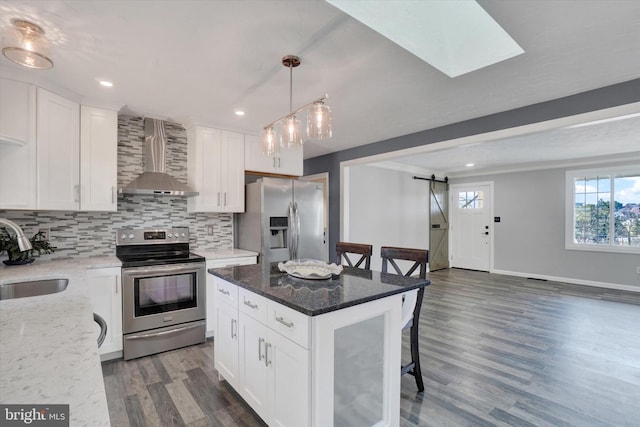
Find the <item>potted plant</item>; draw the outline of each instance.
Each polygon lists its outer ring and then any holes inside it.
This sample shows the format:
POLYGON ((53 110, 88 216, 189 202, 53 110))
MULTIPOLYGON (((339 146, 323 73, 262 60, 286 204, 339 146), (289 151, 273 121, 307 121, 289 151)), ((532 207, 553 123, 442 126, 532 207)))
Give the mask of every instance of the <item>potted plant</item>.
POLYGON ((35 260, 34 255, 35 251, 39 255, 43 253, 48 254, 54 252, 56 248, 50 245, 49 241, 44 238, 44 234, 40 232, 36 233, 30 240, 33 249, 26 251, 20 251, 17 239, 15 235, 9 233, 6 228, 0 226, 0 254, 6 252, 9 259, 2 262, 7 265, 17 265, 30 264, 35 260))

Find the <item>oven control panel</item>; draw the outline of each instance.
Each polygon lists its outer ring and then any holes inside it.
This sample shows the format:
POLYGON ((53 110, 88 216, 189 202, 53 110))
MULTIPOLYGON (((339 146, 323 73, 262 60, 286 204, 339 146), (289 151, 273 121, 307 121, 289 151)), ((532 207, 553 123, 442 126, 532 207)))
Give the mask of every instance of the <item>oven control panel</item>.
POLYGON ((186 227, 181 227, 179 228, 155 229, 120 229, 116 230, 116 246, 142 244, 155 244, 178 243, 189 243, 189 229, 186 227))

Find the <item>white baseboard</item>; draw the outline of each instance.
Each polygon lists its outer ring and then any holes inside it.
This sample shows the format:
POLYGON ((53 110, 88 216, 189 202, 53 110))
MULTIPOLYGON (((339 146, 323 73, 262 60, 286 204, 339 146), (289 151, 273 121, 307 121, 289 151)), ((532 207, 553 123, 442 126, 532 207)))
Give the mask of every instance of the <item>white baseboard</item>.
POLYGON ((493 269, 491 273, 538 279, 581 285, 620 290, 635 292, 640 292, 640 285, 636 286, 612 283, 592 281, 580 279, 563 277, 550 276, 531 273, 526 273, 493 269))

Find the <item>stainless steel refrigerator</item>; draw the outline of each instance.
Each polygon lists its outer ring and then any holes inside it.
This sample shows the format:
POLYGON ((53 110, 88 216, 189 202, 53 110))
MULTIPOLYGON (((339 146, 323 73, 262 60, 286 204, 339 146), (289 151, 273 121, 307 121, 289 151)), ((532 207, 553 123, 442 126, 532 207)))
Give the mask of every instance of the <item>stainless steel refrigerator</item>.
POLYGON ((323 217, 323 185, 318 183, 298 180, 265 177, 246 185, 245 195, 246 199, 245 212, 236 215, 236 246, 242 249, 260 252, 260 262, 267 263, 298 259, 309 259, 324 260, 325 244, 323 217))

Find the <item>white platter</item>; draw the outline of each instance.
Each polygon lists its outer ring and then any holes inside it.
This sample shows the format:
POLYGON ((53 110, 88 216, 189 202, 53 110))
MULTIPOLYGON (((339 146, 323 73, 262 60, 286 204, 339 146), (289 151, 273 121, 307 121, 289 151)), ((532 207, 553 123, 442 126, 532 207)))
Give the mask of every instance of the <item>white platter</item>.
POLYGON ((280 271, 283 271, 294 277, 313 280, 325 280, 331 278, 331 276, 340 274, 342 270, 342 266, 338 266, 335 264, 328 264, 322 261, 314 260, 296 260, 278 264, 280 271))

